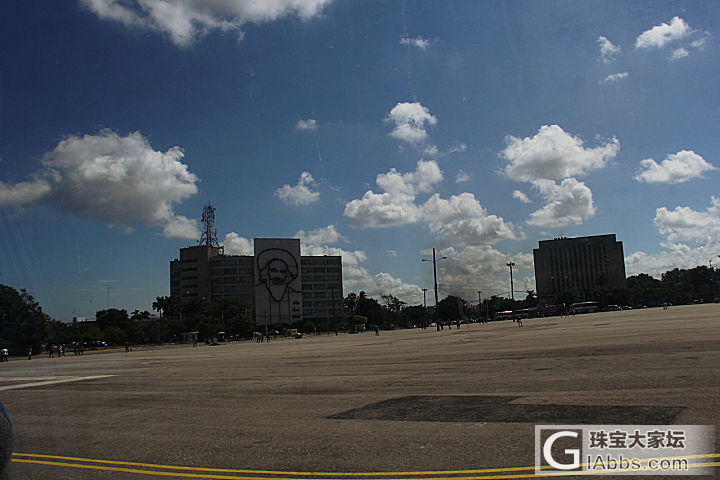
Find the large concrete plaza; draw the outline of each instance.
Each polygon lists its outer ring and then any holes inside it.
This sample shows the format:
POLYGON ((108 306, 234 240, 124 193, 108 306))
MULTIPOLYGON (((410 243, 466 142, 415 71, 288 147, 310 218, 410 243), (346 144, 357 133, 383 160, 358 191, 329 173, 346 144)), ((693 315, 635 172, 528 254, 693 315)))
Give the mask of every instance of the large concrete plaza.
POLYGON ((160 475, 190 478, 284 478, 280 472, 407 472, 501 468, 498 472, 468 474, 464 477, 523 478, 533 471, 509 468, 534 466, 534 425, 547 423, 700 424, 720 425, 720 305, 701 305, 525 320, 522 329, 509 320, 448 330, 406 330, 287 339, 261 344, 246 342, 194 348, 183 345, 86 355, 82 357, 15 359, 0 366, 0 397, 15 422, 16 438, 11 479, 139 479, 160 475), (42 455, 104 460, 109 463, 47 458, 42 455), (123 464, 119 462, 198 468, 173 469, 123 464), (212 471, 208 469, 272 471, 277 473, 212 471))

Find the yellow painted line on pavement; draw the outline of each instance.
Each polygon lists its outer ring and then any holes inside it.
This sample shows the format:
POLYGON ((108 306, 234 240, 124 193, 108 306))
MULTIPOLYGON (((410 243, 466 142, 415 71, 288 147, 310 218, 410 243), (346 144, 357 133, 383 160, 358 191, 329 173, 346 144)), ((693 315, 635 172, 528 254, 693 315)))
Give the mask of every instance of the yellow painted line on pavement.
MULTIPOLYGON (((536 467, 513 467, 466 470, 399 472, 302 472, 205 468, 104 460, 50 455, 15 453, 13 457, 34 457, 34 459, 13 458, 13 462, 75 468, 122 472, 156 476, 226 480, 298 480, 298 477, 309 477, 302 480, 309 480, 313 477, 376 477, 372 480, 383 480, 383 476, 391 477, 387 480, 393 480, 423 476, 422 480, 470 480, 532 478, 542 478, 552 476, 564 476, 563 472, 554 472, 546 474, 529 474, 493 475, 481 476, 475 475, 462 477, 457 475, 527 471, 534 471, 536 467), (176 471, 166 472, 155 470, 145 470, 112 466, 110 465, 121 465, 171 470, 184 470, 185 472, 176 471), (189 472, 203 472, 252 474, 252 476, 220 475, 193 473, 184 473, 189 472), (51 461, 50 460, 63 460, 88 462, 84 464, 51 461), (454 475, 447 477, 430 477, 427 475, 444 475, 454 475), (275 475, 272 477, 259 477, 258 474, 275 475), (88 465, 87 463, 94 463, 102 465, 88 465), (35 460, 42 458, 47 460, 35 460)), ((720 458, 720 454, 696 455, 672 457, 664 457, 661 459, 703 459, 720 458)), ((689 463, 689 468, 704 468, 720 466, 720 462, 707 462, 703 463, 689 463)), ((607 474, 608 472, 576 471, 565 475, 589 475, 607 474)), ((620 469, 612 472, 638 472, 629 468, 625 470, 620 469)))
MULTIPOLYGON (((282 477, 248 477, 193 473, 171 472, 164 472, 117 467, 64 463, 58 462, 23 460, 14 459, 13 462, 58 466, 106 471, 114 471, 147 475, 157 476, 221 480, 289 480, 293 477, 286 479, 282 477)), ((605 475, 609 472, 592 472, 584 471, 582 472, 569 472, 566 474, 556 472, 544 474, 523 474, 501 475, 478 476, 462 477, 424 477, 423 480, 481 480, 504 479, 538 478, 562 476, 587 475, 605 475)), ((705 468, 709 467, 720 466, 720 462, 709 462, 707 463, 690 464, 688 468, 705 468)), ((625 469, 627 470, 618 469, 620 470, 613 470, 614 473, 631 472, 637 472, 637 470, 625 469)), ((397 477, 386 479, 379 477, 376 480, 398 480, 397 477)))

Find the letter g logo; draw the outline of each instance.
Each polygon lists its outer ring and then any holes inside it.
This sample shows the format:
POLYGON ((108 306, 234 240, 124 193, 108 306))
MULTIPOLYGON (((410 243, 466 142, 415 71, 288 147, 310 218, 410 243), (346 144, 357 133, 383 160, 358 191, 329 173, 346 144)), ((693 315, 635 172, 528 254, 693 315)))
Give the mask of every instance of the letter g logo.
POLYGON ((559 431, 549 436, 545 441, 543 445, 543 455, 548 464, 554 468, 561 470, 570 470, 579 468, 580 450, 578 449, 565 449, 564 453, 568 455, 572 455, 573 462, 569 464, 557 462, 552 455, 552 448, 555 441, 560 438, 567 437, 578 438, 578 432, 568 431, 559 431))

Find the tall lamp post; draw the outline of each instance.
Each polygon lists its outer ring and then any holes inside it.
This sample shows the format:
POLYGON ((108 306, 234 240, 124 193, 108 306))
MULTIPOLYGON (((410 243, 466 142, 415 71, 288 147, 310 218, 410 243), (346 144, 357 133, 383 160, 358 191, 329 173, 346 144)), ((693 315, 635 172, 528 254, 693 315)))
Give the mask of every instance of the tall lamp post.
POLYGON ((514 302, 514 296, 513 277, 513 268, 516 264, 511 261, 505 264, 510 268, 511 293, 511 298, 514 302))
POLYGON ((422 288, 423 296, 423 302, 424 308, 422 320, 422 329, 425 330, 426 326, 426 319, 427 307, 426 296, 427 288, 422 288))
MULTIPOLYGON (((448 259, 446 255, 436 260, 436 252, 434 247, 432 250, 432 257, 434 280, 435 307, 435 315, 436 327, 438 331, 441 329, 439 320, 438 303, 439 303, 438 298, 437 269, 436 268, 437 261, 444 259, 448 259)), ((432 260, 426 259, 422 259, 423 262, 432 260)))

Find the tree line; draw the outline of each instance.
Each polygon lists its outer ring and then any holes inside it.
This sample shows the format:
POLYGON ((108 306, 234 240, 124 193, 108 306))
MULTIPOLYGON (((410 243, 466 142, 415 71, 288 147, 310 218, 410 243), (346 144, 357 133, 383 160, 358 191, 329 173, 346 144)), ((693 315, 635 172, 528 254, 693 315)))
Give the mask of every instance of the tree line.
MULTIPOLYGON (((19 290, 0 284, 0 347, 9 349, 12 355, 23 354, 29 346, 37 353, 47 344, 82 342, 90 345, 100 341, 120 345, 127 341, 137 344, 159 343, 179 341, 184 332, 197 332, 200 340, 213 338, 222 331, 229 340, 250 338, 257 327, 253 319, 252 306, 231 300, 215 300, 193 299, 181 305, 172 303, 169 297, 157 297, 151 306, 160 316, 151 315, 148 311, 133 311, 111 308, 96 312, 95 321, 75 324, 69 324, 55 320, 42 311, 42 306, 24 289, 19 290)), ((538 307, 538 299, 533 290, 527 290, 524 299, 514 300, 497 296, 488 297, 479 302, 469 302, 452 294, 438 302, 437 311, 418 305, 410 305, 390 294, 382 295, 377 299, 368 296, 364 291, 349 293, 344 299, 344 313, 331 321, 316 324, 308 319, 297 325, 290 326, 307 333, 329 330, 351 331, 362 325, 384 329, 417 327, 439 321, 444 323, 460 320, 494 319, 496 312, 538 307)), ((627 277, 625 289, 599 289, 593 293, 594 298, 583 298, 580 293, 570 290, 551 302, 566 303, 588 300, 600 301, 602 305, 659 306, 666 303, 676 305, 718 301, 718 272, 706 266, 698 266, 691 269, 673 269, 666 272, 658 279, 642 274, 627 277)))

